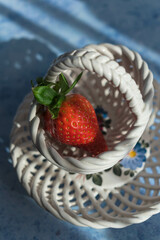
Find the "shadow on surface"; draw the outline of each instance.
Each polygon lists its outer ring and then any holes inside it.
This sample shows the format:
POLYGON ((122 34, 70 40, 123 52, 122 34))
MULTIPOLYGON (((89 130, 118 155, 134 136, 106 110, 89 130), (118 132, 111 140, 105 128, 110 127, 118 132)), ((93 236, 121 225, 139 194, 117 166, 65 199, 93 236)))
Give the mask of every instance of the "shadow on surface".
MULTIPOLYGON (((85 23, 71 15, 62 9, 60 9, 51 3, 48 3, 41 0, 34 0, 34 2, 32 4, 39 8, 43 10, 48 14, 52 15, 56 18, 73 27, 78 30, 81 34, 82 35, 82 39, 85 38, 87 39, 89 36, 92 40, 93 41, 89 43, 96 43, 109 42, 116 43, 116 42, 110 39, 109 36, 107 36, 99 31, 100 30, 93 28, 94 27, 90 26, 90 22, 86 23, 85 23)), ((83 47, 83 44, 79 43, 80 46, 78 47, 83 47)), ((65 6, 64 7, 65 9, 65 6)))
POLYGON ((5 187, 9 188, 11 191, 16 190, 21 192, 15 171, 13 169, 11 164, 6 160, 10 157, 8 152, 9 140, 9 135, 11 130, 13 118, 19 105, 25 96, 31 89, 30 80, 34 80, 38 76, 44 76, 47 70, 53 59, 57 56, 52 52, 43 44, 36 40, 19 39, 21 40, 12 40, 8 42, 2 43, 0 45, 1 66, 0 71, 1 80, 0 95, 0 103, 1 101, 0 114, 1 118, 0 131, 1 164, 0 173, 0 183, 5 187))
POLYGON ((160 46, 159 42, 160 36, 159 26, 160 22, 160 1, 141 0, 137 1, 126 0, 116 1, 118 0, 106 1, 102 1, 101 4, 97 4, 97 0, 80 0, 84 2, 93 13, 96 19, 98 19, 104 23, 106 23, 121 33, 124 34, 137 42, 148 47, 153 50, 160 52, 160 46))
POLYGON ((125 228, 119 229, 110 229, 106 230, 107 236, 109 240, 151 240, 149 239, 155 240, 159 240, 159 225, 160 217, 158 213, 157 215, 153 216, 149 219, 146 221, 142 223, 132 225, 125 228))
POLYGON ((0 14, 4 15, 9 19, 15 23, 16 23, 22 27, 27 30, 49 42, 53 45, 59 49, 63 52, 65 52, 73 49, 73 46, 65 41, 59 37, 48 31, 44 28, 39 26, 31 21, 12 10, 5 6, 1 4, 0 5, 0 14))

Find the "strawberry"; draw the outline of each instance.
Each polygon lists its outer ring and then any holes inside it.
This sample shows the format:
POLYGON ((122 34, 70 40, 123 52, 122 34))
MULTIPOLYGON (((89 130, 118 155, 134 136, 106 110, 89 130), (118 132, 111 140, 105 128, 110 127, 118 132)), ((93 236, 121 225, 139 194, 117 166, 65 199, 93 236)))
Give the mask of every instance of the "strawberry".
POLYGON ((37 101, 43 105, 46 106, 44 116, 44 128, 50 135, 61 143, 82 148, 87 151, 94 157, 102 152, 107 151, 107 146, 99 127, 95 111, 90 102, 83 96, 79 94, 75 94, 65 95, 71 91, 83 74, 81 73, 73 83, 70 88, 67 81, 63 74, 60 74, 58 83, 52 84, 54 83, 49 83, 45 80, 41 79, 38 80, 38 86, 33 88, 33 93, 37 101))

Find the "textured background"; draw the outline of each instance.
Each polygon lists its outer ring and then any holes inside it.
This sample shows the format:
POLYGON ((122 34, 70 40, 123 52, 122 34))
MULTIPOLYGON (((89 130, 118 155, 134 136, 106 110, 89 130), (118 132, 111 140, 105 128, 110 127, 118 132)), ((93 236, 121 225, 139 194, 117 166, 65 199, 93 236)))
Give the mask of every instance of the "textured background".
POLYGON ((96 230, 89 228, 85 228, 77 227, 59 220, 52 216, 47 212, 39 207, 27 194, 18 181, 16 173, 12 167, 11 161, 8 149, 9 143, 9 135, 16 110, 23 98, 30 90, 30 80, 45 74, 52 60, 61 53, 78 48, 90 43, 95 43, 108 42, 118 44, 123 44, 134 50, 138 51, 148 63, 156 79, 159 80, 160 72, 160 0, 99 0, 29 0, 0 0, 0 124, 0 161, 1 165, 0 170, 0 240, 51 240, 61 239, 94 240, 99 239, 104 240, 124 240, 131 239, 160 240, 160 230, 159 226, 160 218, 160 214, 155 215, 145 222, 122 229, 112 229, 96 230))

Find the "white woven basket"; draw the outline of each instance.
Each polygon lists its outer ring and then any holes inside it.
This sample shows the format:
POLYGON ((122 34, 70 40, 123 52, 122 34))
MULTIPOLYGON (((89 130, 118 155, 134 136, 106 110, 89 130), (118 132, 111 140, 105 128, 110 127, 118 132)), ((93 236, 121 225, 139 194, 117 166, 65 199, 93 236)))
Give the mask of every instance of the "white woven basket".
MULTIPOLYGON (((160 131, 160 88, 159 84, 155 82, 154 113, 153 125, 151 129, 146 132, 147 137, 150 144, 151 155, 147 160, 143 170, 138 174, 136 178, 131 178, 127 184, 120 187, 110 189, 106 188, 106 182, 101 186, 97 186, 91 183, 90 180, 82 180, 87 176, 83 175, 81 179, 79 178, 80 174, 71 174, 57 167, 53 164, 45 159, 33 145, 29 131, 28 117, 30 105, 32 98, 31 94, 26 97, 20 106, 15 117, 13 128, 11 134, 11 146, 10 148, 14 166, 16 169, 19 180, 23 185, 27 191, 35 200, 38 204, 60 219, 68 221, 79 226, 98 228, 107 228, 111 227, 116 228, 121 228, 136 223, 143 222, 154 214, 160 212, 160 151, 159 145, 160 131)), ((110 177, 110 184, 115 179, 120 182, 123 177, 114 176, 110 177)))
POLYGON ((108 132, 105 139, 108 145, 109 151, 103 153, 94 158, 87 155, 85 151, 75 148, 54 142, 51 144, 41 125, 40 119, 37 114, 37 103, 33 101, 29 119, 32 139, 35 145, 42 155, 52 163, 61 168, 67 171, 86 174, 91 173, 95 173, 111 167, 124 157, 134 146, 140 138, 146 127, 152 111, 153 93, 152 74, 148 68, 147 64, 142 59, 138 53, 134 52, 123 46, 117 46, 109 44, 103 44, 99 45, 90 45, 85 47, 63 55, 55 60, 49 70, 46 76, 47 81, 52 82, 56 82, 58 75, 62 72, 72 82, 76 75, 83 70, 83 79, 78 84, 74 92, 78 92, 87 98, 95 108, 98 105, 102 106, 108 113, 111 120, 111 127, 108 132))

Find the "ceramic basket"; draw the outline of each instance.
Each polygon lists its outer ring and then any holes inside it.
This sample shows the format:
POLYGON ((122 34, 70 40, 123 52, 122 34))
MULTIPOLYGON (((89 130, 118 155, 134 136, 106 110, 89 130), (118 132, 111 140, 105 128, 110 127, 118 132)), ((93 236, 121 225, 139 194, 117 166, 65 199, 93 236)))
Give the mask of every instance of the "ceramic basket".
POLYGON ((61 72, 72 82, 75 77, 82 71, 84 72, 82 79, 77 85, 74 91, 83 95, 92 103, 93 107, 100 106, 107 112, 111 120, 111 127, 105 137, 109 151, 102 153, 95 157, 91 157, 84 151, 77 148, 51 142, 43 130, 41 122, 37 112, 39 106, 34 100, 31 107, 29 119, 32 139, 36 147, 45 158, 55 165, 70 172, 82 173, 86 174, 98 172, 111 167, 126 156, 135 145, 143 133, 146 127, 152 112, 153 92, 153 77, 146 63, 139 54, 123 46, 117 46, 109 44, 103 44, 99 45, 90 45, 72 52, 64 54, 55 60, 52 64, 46 76, 46 80, 50 82, 56 82, 58 77, 61 72))
POLYGON ((32 198, 42 207, 58 218, 79 226, 98 228, 121 228, 136 223, 143 222, 153 215, 160 212, 160 149, 159 145, 160 133, 160 85, 154 80, 155 89, 155 93, 153 101, 153 107, 154 111, 152 127, 146 131, 147 135, 147 140, 149 141, 151 153, 143 167, 136 177, 129 178, 123 174, 120 176, 115 175, 112 170, 108 171, 103 171, 101 176, 106 175, 110 178, 107 182, 105 177, 102 186, 94 185, 91 179, 87 179, 87 175, 77 174, 72 174, 62 169, 57 167, 49 161, 44 158, 34 146, 31 139, 29 129, 28 117, 30 106, 32 99, 32 94, 27 95, 18 109, 15 117, 11 135, 11 144, 10 149, 14 167, 17 173, 19 180, 32 198))

